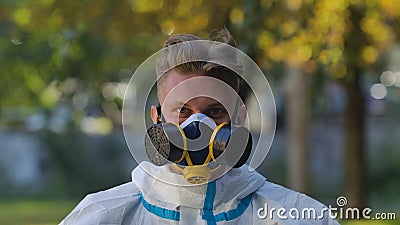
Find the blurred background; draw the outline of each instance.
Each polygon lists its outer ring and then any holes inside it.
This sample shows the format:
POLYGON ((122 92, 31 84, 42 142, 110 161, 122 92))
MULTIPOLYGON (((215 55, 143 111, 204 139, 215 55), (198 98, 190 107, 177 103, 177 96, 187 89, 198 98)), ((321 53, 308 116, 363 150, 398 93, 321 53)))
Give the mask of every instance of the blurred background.
MULTIPOLYGON (((208 39, 210 32, 226 27, 231 31, 240 49, 254 59, 267 76, 275 96, 278 115, 277 133, 268 157, 258 170, 269 180, 308 194, 326 204, 336 205, 337 196, 347 196, 349 206, 370 207, 375 211, 394 212, 400 217, 400 163, 400 47, 400 0, 394 0, 308 0, 210 1, 124 0, 118 1, 0 0, 0 224, 58 224, 86 194, 103 190, 131 180, 130 172, 136 165, 126 145, 121 128, 121 110, 124 93, 131 76, 140 63, 160 48, 170 34, 189 33, 208 39)), ((373 224, 400 224, 398 217, 396 221, 380 221, 373 224)), ((343 221, 357 225, 359 221, 343 221)), ((142 97, 139 91, 133 94, 142 97)))

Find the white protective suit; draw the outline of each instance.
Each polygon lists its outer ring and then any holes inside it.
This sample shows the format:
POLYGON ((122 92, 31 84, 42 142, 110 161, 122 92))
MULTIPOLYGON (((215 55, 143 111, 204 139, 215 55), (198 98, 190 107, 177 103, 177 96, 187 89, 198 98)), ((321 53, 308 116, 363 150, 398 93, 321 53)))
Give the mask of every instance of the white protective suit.
POLYGON ((285 224, 338 224, 336 220, 330 218, 326 210, 323 218, 312 219, 301 218, 303 208, 312 208, 316 210, 316 215, 320 216, 321 209, 326 207, 310 197, 269 182, 261 175, 255 171, 249 171, 247 165, 231 170, 220 178, 207 184, 192 186, 181 186, 166 183, 148 174, 149 170, 153 174, 157 174, 165 179, 175 179, 174 182, 180 182, 183 176, 170 172, 167 166, 159 167, 147 162, 143 162, 132 171, 132 182, 121 185, 108 190, 89 195, 82 200, 77 206, 59 225, 120 225, 180 224, 225 225, 241 224, 245 225, 256 224, 272 224, 276 225, 285 224), (287 218, 278 216, 277 211, 281 208, 285 209, 287 218), (260 218, 259 214, 262 216, 275 207, 274 213, 260 218), (294 219, 289 218, 289 210, 293 216, 299 215, 300 218, 294 219))

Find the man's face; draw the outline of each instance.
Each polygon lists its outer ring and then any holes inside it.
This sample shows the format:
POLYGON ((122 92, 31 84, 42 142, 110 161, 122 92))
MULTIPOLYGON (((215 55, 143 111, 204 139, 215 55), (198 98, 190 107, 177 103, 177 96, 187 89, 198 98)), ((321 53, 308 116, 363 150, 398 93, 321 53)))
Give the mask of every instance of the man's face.
POLYGON ((230 115, 232 116, 237 100, 237 94, 226 84, 222 81, 212 77, 197 75, 199 74, 181 74, 174 70, 172 70, 163 76, 165 76, 159 90, 158 96, 161 105, 162 113, 167 123, 168 122, 177 122, 180 124, 190 116, 195 113, 202 113, 214 120, 217 125, 226 122, 230 122, 230 115))

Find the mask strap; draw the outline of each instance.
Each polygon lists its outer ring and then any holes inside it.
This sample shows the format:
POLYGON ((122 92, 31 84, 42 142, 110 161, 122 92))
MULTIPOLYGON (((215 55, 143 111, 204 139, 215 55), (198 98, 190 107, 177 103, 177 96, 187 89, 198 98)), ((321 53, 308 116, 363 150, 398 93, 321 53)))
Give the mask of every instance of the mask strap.
MULTIPOLYGON (((212 134, 210 138, 209 147, 209 153, 206 159, 203 164, 207 164, 208 163, 212 160, 216 161, 214 156, 213 153, 213 146, 214 140, 216 136, 216 135, 221 128, 225 125, 229 124, 228 122, 224 122, 220 124, 219 124, 215 129, 212 134)), ((186 149, 182 157, 179 161, 183 160, 183 156, 185 158, 189 166, 193 166, 193 164, 191 160, 187 150, 186 149)), ((184 133, 183 134, 184 136, 184 133)))
MULTIPOLYGON (((183 149, 183 153, 181 157, 177 162, 180 162, 185 158, 189 166, 193 166, 193 163, 190 158, 187 148, 187 139, 185 134, 183 130, 180 125, 176 122, 172 122, 172 124, 173 124, 178 128, 180 132, 182 137, 183 137, 183 145, 184 143, 183 149)), ((161 107, 160 105, 160 109, 161 111, 161 107)))
POLYGON ((192 162, 187 150, 185 150, 184 155, 185 158, 189 166, 193 166, 193 162, 192 162))
MULTIPOLYGON (((187 139, 185 134, 183 130, 177 122, 172 122, 172 124, 173 124, 177 127, 180 132, 183 139, 183 153, 181 157, 177 162, 181 162, 184 158, 186 159, 189 165, 193 165, 192 161, 190 160, 190 156, 188 160, 188 157, 189 155, 187 149, 187 139)), ((161 110, 161 106, 159 106, 160 108, 161 110)))
POLYGON ((164 120, 162 115, 161 106, 159 102, 156 108, 157 110, 158 122, 157 120, 158 125, 160 122, 161 124, 163 120, 164 120))
POLYGON ((213 153, 213 148, 214 142, 216 135, 221 128, 226 125, 230 123, 227 122, 224 122, 220 124, 216 127, 211 136, 209 146, 209 153, 207 158, 206 161, 208 160, 208 162, 207 163, 211 161, 212 158, 215 162, 216 161, 215 157, 213 153))

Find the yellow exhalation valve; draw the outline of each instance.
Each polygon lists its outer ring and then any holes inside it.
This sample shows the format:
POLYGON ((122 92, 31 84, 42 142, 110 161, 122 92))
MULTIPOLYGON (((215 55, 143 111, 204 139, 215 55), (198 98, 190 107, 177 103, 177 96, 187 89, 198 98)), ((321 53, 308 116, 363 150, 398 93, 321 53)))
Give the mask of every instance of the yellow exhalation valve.
POLYGON ((184 177, 189 183, 194 184, 200 184, 208 182, 211 176, 211 169, 206 165, 195 165, 193 166, 186 166, 183 170, 184 177))

